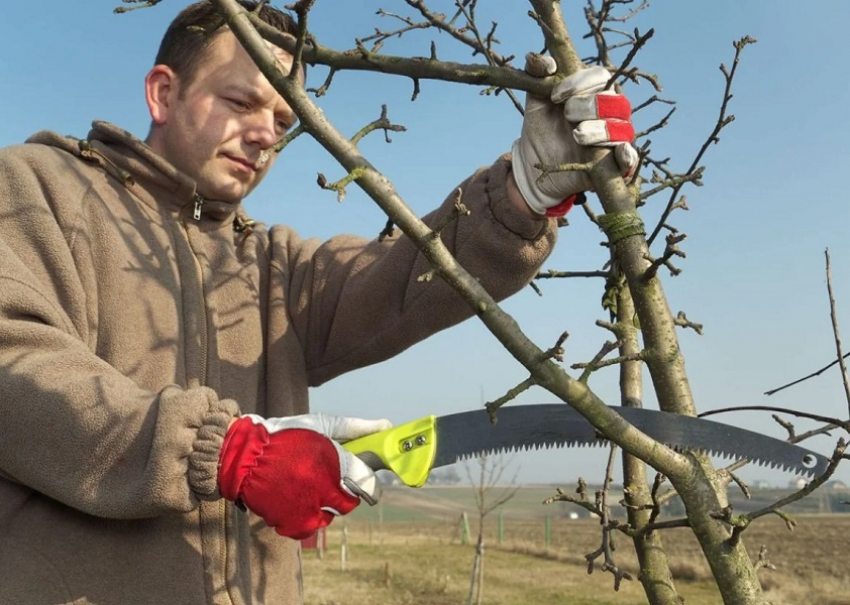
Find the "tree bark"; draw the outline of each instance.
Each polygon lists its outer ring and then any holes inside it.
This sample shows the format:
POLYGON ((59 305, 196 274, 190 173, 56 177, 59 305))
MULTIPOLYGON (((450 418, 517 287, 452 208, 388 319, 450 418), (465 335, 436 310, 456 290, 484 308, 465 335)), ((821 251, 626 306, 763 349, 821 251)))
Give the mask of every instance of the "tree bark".
MULTIPOLYGON (((633 541, 640 568, 638 578, 651 605, 681 605, 684 601, 677 593, 660 532, 655 531, 634 536, 633 541)), ((635 530, 639 531, 646 527, 652 515, 653 504, 650 487, 647 482, 647 467, 641 460, 624 452, 623 461, 624 491, 629 525, 635 530)), ((634 325, 635 310, 628 288, 621 288, 617 300, 617 336, 621 343, 620 355, 625 357, 637 354, 640 350, 637 331, 634 325)), ((642 363, 638 361, 626 361, 620 367, 621 406, 629 407, 642 407, 642 363)))

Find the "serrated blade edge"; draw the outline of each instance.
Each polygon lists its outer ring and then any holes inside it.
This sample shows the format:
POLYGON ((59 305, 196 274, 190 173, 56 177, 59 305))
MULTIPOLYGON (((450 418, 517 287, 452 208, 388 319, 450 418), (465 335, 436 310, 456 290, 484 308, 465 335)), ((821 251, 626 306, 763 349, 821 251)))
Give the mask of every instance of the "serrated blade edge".
MULTIPOLYGON (((437 417, 437 442, 434 468, 491 453, 503 453, 533 449, 596 446, 608 443, 587 420, 567 404, 533 404, 504 407, 498 411, 496 425, 491 424, 489 415, 484 409, 437 417)), ((748 430, 714 421, 645 409, 609 406, 631 424, 649 436, 677 450, 699 450, 721 458, 746 459, 757 465, 787 470, 802 476, 813 477, 825 472, 829 461, 825 456, 793 444, 748 430)))

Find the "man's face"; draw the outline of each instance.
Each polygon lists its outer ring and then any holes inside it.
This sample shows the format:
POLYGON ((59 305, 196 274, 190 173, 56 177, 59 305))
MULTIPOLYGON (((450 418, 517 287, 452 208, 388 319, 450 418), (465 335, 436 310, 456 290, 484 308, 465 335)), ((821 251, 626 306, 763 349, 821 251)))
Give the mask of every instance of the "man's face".
MULTIPOLYGON (((215 36, 199 66, 195 78, 185 87, 176 76, 167 96, 168 104, 161 120, 153 119, 158 132, 149 139, 151 146, 178 169, 196 180, 198 192, 207 199, 238 203, 259 184, 274 162, 276 153, 269 151, 296 121, 295 114, 262 74, 231 32, 223 31, 215 36)), ((277 47, 271 46, 279 61, 288 69, 292 64, 292 56, 277 47)))

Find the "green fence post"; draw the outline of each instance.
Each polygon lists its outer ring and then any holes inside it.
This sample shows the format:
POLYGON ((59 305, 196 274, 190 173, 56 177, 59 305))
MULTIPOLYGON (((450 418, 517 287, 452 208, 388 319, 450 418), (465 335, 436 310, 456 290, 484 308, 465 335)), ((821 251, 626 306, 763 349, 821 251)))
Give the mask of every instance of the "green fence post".
POLYGON ((467 545, 469 542, 469 528, 467 514, 464 510, 461 517, 461 536, 462 544, 467 545))
POLYGON ((498 520, 498 543, 501 545, 503 541, 504 527, 503 514, 500 510, 498 520))

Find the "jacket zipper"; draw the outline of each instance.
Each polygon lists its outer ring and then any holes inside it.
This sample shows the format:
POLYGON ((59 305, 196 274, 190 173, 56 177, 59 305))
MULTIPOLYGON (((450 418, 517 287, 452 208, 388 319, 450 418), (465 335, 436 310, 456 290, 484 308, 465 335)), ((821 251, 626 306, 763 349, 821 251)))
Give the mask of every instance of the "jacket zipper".
MULTIPOLYGON (((202 337, 202 342, 201 369, 199 377, 202 385, 206 387, 207 383, 208 347, 208 318, 206 306, 206 302, 204 300, 200 306, 203 311, 202 324, 200 332, 202 337)), ((204 284, 202 274, 203 269, 200 262, 195 254, 193 249, 193 254, 198 272, 197 277, 197 284, 203 300, 204 292, 204 284)))
MULTIPOLYGON (((206 385, 207 379, 208 333, 207 335, 208 328, 207 324, 208 320, 205 303, 200 306, 203 308, 203 326, 202 333, 203 339, 202 346, 201 371, 200 378, 203 385, 206 385)), ((202 300, 203 301, 204 295, 203 268, 191 243, 191 238, 187 225, 186 227, 186 234, 189 239, 197 271, 197 282, 202 300)), ((200 221, 202 213, 202 209, 205 199, 199 194, 195 193, 193 196, 193 220, 200 221)))
POLYGON ((205 201, 205 199, 200 195, 196 193, 193 197, 194 206, 193 209, 193 219, 196 221, 200 221, 202 213, 202 207, 205 201))
MULTIPOLYGON (((201 300, 200 309, 202 313, 202 325, 198 327, 201 338, 201 365, 199 379, 202 386, 206 386, 207 382, 208 348, 208 316, 204 294, 203 268, 194 247, 192 243, 192 237, 188 225, 183 221, 183 227, 196 268, 196 284, 201 300)), ((200 207, 204 200, 198 196, 200 201, 195 200, 195 213, 193 217, 200 216, 200 207)))
MULTIPOLYGON (((221 581, 227 601, 232 605, 233 601, 228 588, 227 577, 227 536, 226 525, 227 507, 224 501, 220 500, 216 507, 218 511, 216 523, 221 540, 221 547, 219 553, 219 561, 222 576, 221 581)), ((201 346, 201 364, 199 380, 202 386, 206 386, 207 382, 208 350, 208 316, 205 301, 200 306, 203 312, 202 323, 200 334, 202 339, 201 346)), ((183 221, 183 226, 196 268, 196 282, 203 302, 204 291, 203 268, 193 245, 189 226, 183 221)), ((194 198, 193 220, 200 220, 202 206, 205 199, 196 194, 194 198)))

